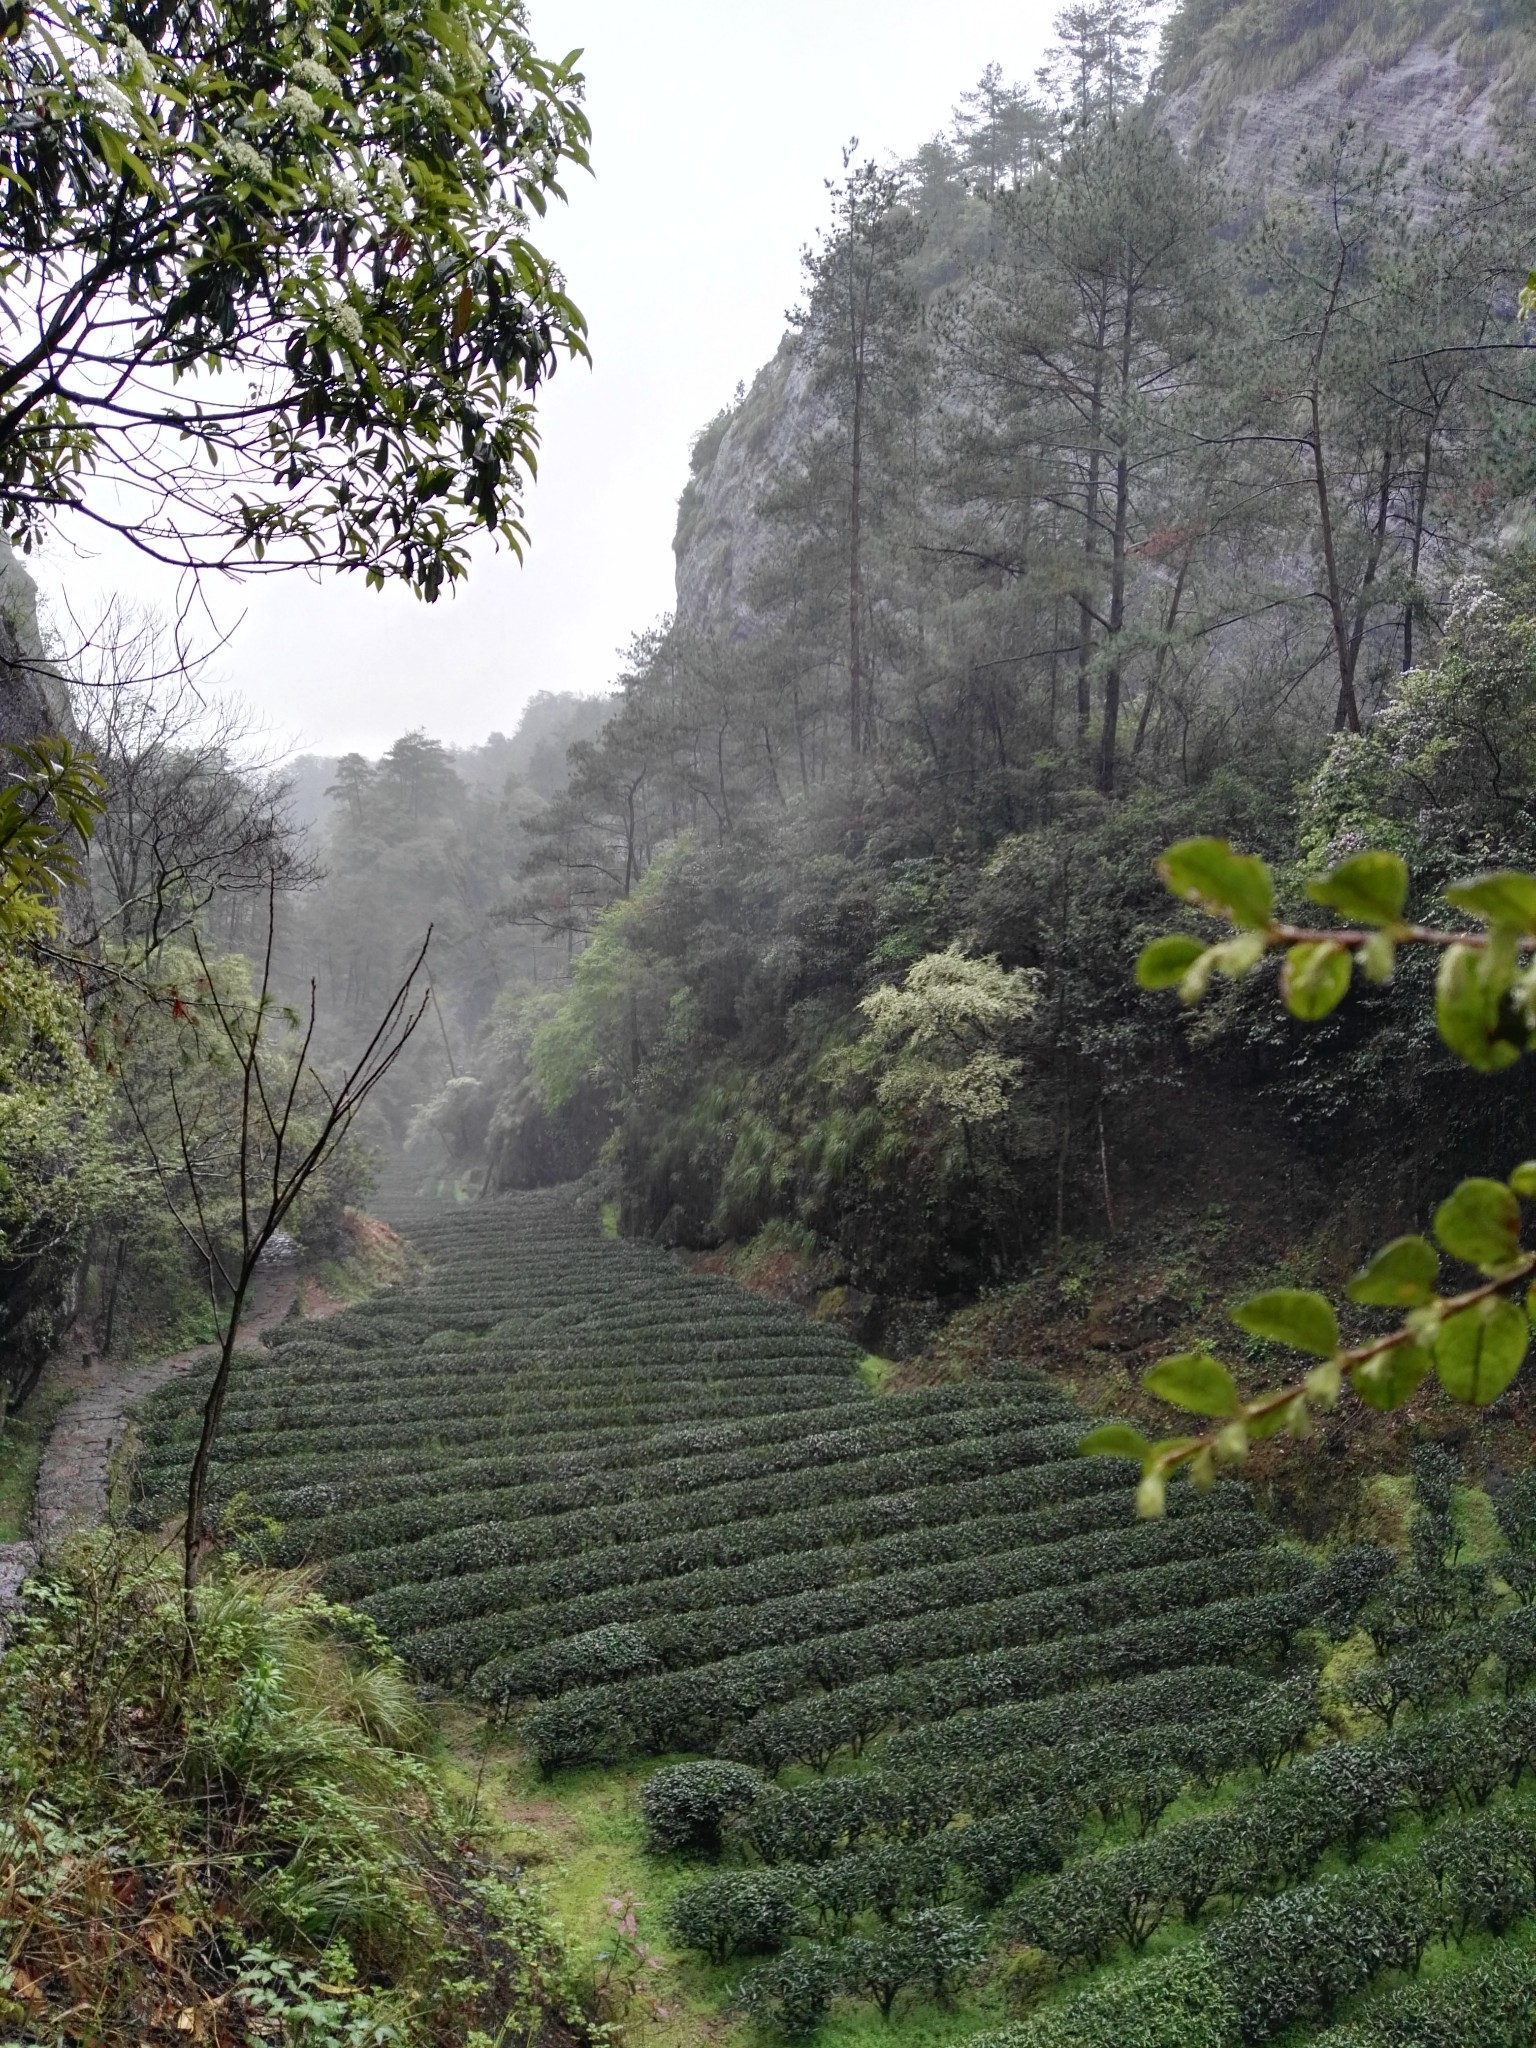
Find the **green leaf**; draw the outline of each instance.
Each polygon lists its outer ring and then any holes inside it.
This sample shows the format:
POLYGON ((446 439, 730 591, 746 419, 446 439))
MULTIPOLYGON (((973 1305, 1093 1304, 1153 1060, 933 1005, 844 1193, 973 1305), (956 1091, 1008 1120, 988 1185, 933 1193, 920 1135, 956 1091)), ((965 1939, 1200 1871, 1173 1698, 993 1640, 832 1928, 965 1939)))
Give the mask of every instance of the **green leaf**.
POLYGON ((102 158, 113 175, 120 175, 123 166, 126 145, 123 137, 107 123, 96 116, 91 123, 102 158))
POLYGON ((1440 1035, 1449 1048, 1477 1071, 1496 1073, 1520 1058, 1521 1046, 1504 1034, 1498 992, 1487 989, 1480 975, 1480 954, 1473 948, 1458 944, 1446 949, 1437 978, 1436 1015, 1440 1035))
POLYGON ((1377 931, 1367 940, 1357 956, 1360 970, 1368 980, 1379 985, 1390 981, 1395 970, 1396 947, 1385 931, 1377 931))
POLYGON ((1236 1384, 1227 1368, 1207 1352, 1193 1352, 1164 1358, 1148 1372, 1143 1383, 1147 1390, 1173 1405, 1205 1416, 1222 1417, 1236 1414, 1240 1404, 1236 1384))
POLYGON ((1442 1387, 1454 1399, 1480 1406, 1498 1398, 1518 1373, 1526 1353, 1531 1331, 1524 1312, 1513 1302, 1497 1295, 1455 1315, 1443 1323, 1434 1348, 1434 1362, 1442 1387))
POLYGON ((1368 1406, 1381 1411, 1389 1411, 1402 1405, 1413 1394, 1431 1365, 1431 1355, 1417 1345, 1401 1344, 1359 1367, 1352 1376, 1351 1383, 1359 1398, 1368 1406))
POLYGON ((1306 884, 1306 892, 1311 899, 1331 908, 1354 922, 1380 926, 1400 922, 1409 889, 1409 871, 1400 856, 1386 851, 1367 851, 1345 860, 1322 877, 1306 884))
POLYGON ((1232 1322, 1250 1334, 1325 1358, 1331 1357, 1338 1348, 1339 1338, 1336 1316, 1330 1303, 1320 1294, 1306 1290, 1276 1288, 1247 1300, 1232 1312, 1232 1322))
POLYGON ((1267 865, 1257 857, 1235 854, 1226 840, 1196 837, 1171 846, 1158 864, 1158 872, 1171 891, 1185 901, 1244 926, 1263 927, 1271 921, 1274 901, 1273 882, 1267 865))
POLYGON ((1528 1199, 1536 1198, 1536 1161, 1527 1161, 1516 1167, 1509 1176, 1509 1186, 1518 1197, 1528 1199))
POLYGON ((1245 928, 1242 932, 1212 949, 1212 966, 1228 978, 1239 979, 1251 972, 1264 958, 1267 950, 1266 936, 1261 930, 1245 928))
POLYGON ((1360 1304, 1390 1308, 1417 1307, 1433 1297, 1439 1278, 1440 1260, 1434 1249, 1423 1236, 1409 1235, 1394 1240, 1377 1253, 1346 1289, 1350 1299, 1360 1304))
POLYGON ((1502 1270, 1520 1256, 1521 1213, 1516 1195, 1506 1183, 1485 1178, 1474 1178, 1463 1181, 1435 1211, 1434 1228, 1438 1241, 1448 1254, 1492 1274, 1502 1270))
POLYGON ((1443 893, 1447 902, 1484 919, 1489 923, 1512 927, 1522 932, 1536 931, 1536 877, 1521 871, 1490 871, 1449 888, 1443 893))
POLYGON ((1280 981, 1281 994, 1287 1009, 1302 1021, 1317 1021, 1328 1015, 1339 1003, 1348 990, 1353 967, 1348 949, 1331 942, 1305 942, 1289 947, 1282 967, 1280 981))
POLYGON ((1151 991, 1176 986, 1194 963, 1208 949, 1200 940, 1183 934, 1169 934, 1152 941, 1143 949, 1138 959, 1135 977, 1139 987, 1151 991))
POLYGON ((1261 1415, 1249 1417, 1247 1426, 1250 1438, 1254 1441, 1263 1441, 1279 1433, 1288 1426, 1289 1408, 1282 1407, 1261 1415))
POLYGON ((1131 1459, 1142 1465, 1152 1450, 1149 1441, 1137 1430, 1127 1424, 1106 1424, 1095 1429, 1085 1437, 1079 1447, 1080 1454, 1087 1456, 1113 1456, 1131 1459))

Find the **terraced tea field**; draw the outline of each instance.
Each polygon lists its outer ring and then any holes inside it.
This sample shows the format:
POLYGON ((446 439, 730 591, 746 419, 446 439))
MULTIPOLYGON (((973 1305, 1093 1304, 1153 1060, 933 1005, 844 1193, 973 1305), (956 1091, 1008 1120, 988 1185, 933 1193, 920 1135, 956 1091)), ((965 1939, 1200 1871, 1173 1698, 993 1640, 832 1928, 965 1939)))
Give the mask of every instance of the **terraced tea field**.
MULTIPOLYGON (((1276 1540, 1239 1487, 1177 1492, 1165 1523, 1136 1522, 1128 1467, 1076 1454, 1087 1418, 1054 1384, 1032 1373, 892 1397, 875 1394, 837 1334, 601 1230, 555 1192, 418 1217, 425 1278, 320 1325, 285 1324, 241 1370, 227 1412, 212 1493, 275 1521, 278 1562, 319 1564, 326 1590, 374 1616, 418 1674, 506 1711, 556 1804, 623 1787, 632 1842, 603 1883, 622 1891, 647 1826, 646 1898, 663 1902, 695 2010, 748 2011, 753 2028, 851 2041, 893 2014, 914 2041, 963 2040, 1004 2024, 1010 2048, 1224 2048, 1307 2040, 1337 2048, 1526 2047, 1536 2038, 1536 1971, 1508 1936, 1536 1908, 1536 1825, 1525 1783, 1536 1754, 1536 1614, 1508 1588, 1536 1580, 1510 1563, 1505 1578, 1422 1539, 1409 1566, 1368 1547, 1316 1559, 1276 1540)), ((144 1414, 136 1515, 148 1525, 172 1515, 196 1426, 197 1385, 179 1382, 144 1414)), ((701 2039, 675 2010, 647 2038, 701 2039)))

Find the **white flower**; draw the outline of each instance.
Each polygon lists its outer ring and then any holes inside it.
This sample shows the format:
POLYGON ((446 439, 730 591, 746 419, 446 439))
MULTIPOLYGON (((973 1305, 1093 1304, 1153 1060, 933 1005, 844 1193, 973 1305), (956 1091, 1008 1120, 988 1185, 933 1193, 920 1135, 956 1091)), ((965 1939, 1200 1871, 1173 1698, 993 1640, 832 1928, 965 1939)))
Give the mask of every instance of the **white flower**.
POLYGON ((135 119, 132 105, 127 96, 112 80, 98 74, 88 82, 87 96, 94 109, 105 116, 115 126, 125 129, 132 128, 135 119))
POLYGON ((158 73, 155 65, 144 45, 129 32, 123 35, 123 48, 128 61, 124 72, 129 82, 152 88, 158 83, 158 73))
POLYGON ((360 349, 365 346, 365 337, 360 316, 355 306, 347 300, 333 303, 330 313, 330 321, 334 334, 355 348, 360 349))
POLYGON ((265 180, 270 178, 272 171, 271 160, 254 147, 237 137, 225 137, 220 144, 220 151, 226 163, 231 169, 252 180, 265 180))
POLYGON ((333 92, 339 90, 339 82, 335 76, 324 64, 313 58, 300 58, 293 63, 290 69, 290 78, 300 84, 320 92, 333 92))
POLYGON ((319 125, 323 120, 322 110, 311 94, 301 87, 290 85, 279 103, 282 110, 302 125, 306 126, 319 125))

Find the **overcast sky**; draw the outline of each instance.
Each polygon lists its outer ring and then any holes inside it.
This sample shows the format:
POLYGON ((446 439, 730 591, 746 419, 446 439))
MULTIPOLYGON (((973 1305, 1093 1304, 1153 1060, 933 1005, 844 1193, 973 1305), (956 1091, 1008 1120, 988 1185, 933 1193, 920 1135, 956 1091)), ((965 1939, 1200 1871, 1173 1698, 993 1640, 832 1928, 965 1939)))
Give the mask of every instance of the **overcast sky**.
MULTIPOLYGON (((799 251, 818 229, 842 144, 855 134, 870 155, 906 155, 947 122, 951 105, 994 58, 1012 76, 1032 81, 1058 0, 625 0, 530 0, 534 38, 548 55, 584 49, 596 176, 572 179, 569 205, 540 228, 590 322, 594 367, 566 365, 542 400, 542 476, 527 505, 533 543, 525 566, 486 550, 466 587, 430 608, 399 592, 372 593, 351 577, 314 585, 296 576, 209 584, 207 600, 223 628, 237 627, 216 668, 285 742, 317 751, 377 753, 413 726, 460 745, 515 726, 522 703, 539 688, 599 691, 611 681, 619 648, 672 604, 671 537, 691 439, 774 350, 798 288, 799 251)), ((47 593, 67 588, 76 614, 88 614, 105 590, 172 607, 176 587, 127 550, 80 561, 56 548, 34 565, 47 593)))

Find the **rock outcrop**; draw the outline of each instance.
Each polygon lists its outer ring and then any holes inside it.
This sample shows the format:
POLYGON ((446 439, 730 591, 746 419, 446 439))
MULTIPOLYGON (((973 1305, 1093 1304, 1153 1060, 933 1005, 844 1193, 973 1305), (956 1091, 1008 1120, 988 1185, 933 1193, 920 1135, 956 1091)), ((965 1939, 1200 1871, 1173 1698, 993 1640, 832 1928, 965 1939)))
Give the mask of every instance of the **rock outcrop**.
POLYGON ((1414 44, 1400 60, 1380 68, 1342 51, 1287 88, 1227 95, 1214 78, 1198 79, 1164 101, 1163 119, 1191 155, 1215 162, 1238 189, 1258 195, 1283 187, 1292 178, 1299 153, 1306 145, 1324 142, 1346 122, 1355 122, 1368 143, 1400 150, 1413 162, 1432 160, 1456 146, 1470 156, 1498 148, 1505 97, 1494 74, 1465 70, 1452 50, 1427 41, 1414 44))
MULTIPOLYGON (((1469 157, 1496 151, 1507 141, 1527 102, 1527 75, 1536 79, 1536 38, 1512 18, 1513 0, 1486 0, 1476 17, 1456 0, 1422 0, 1413 17, 1391 0, 1384 12, 1349 0, 1270 0, 1261 13, 1268 43, 1247 33, 1254 0, 1200 0, 1183 8, 1184 34, 1173 38, 1160 116, 1184 149, 1220 169, 1246 199, 1257 201, 1293 182, 1302 146, 1326 144, 1344 122, 1356 122, 1365 141, 1402 150, 1412 163, 1427 163, 1457 150, 1469 157)), ((817 430, 818 403, 799 336, 789 332, 746 392, 703 431, 694 447, 691 478, 681 497, 676 535, 676 617, 684 628, 748 641, 761 629, 750 599, 755 576, 771 559, 777 536, 757 508, 776 472, 817 430)))
POLYGON ((37 588, 7 540, 0 535, 0 741, 18 743, 50 735, 77 737, 67 682, 47 656, 37 620, 37 588))
POLYGON ((691 477, 682 495, 673 547, 676 559, 676 616, 683 629, 749 638, 753 629, 750 593, 755 575, 767 562, 774 538, 754 506, 767 480, 815 430, 816 405, 804 352, 795 335, 787 333, 774 357, 759 372, 749 391, 706 428, 694 445, 691 477))

